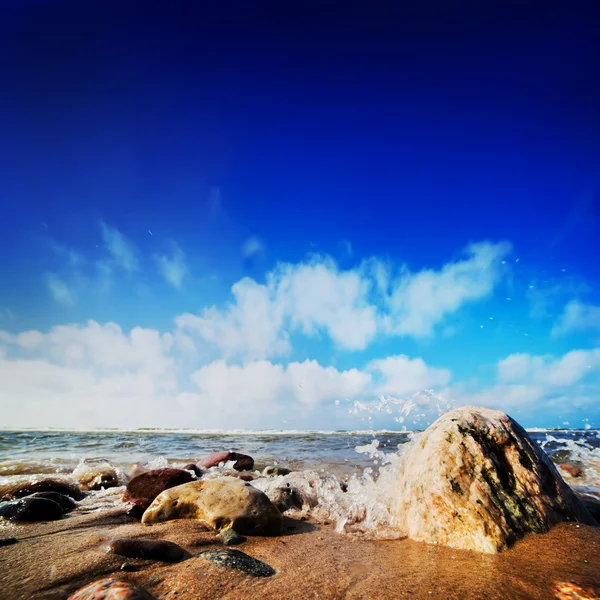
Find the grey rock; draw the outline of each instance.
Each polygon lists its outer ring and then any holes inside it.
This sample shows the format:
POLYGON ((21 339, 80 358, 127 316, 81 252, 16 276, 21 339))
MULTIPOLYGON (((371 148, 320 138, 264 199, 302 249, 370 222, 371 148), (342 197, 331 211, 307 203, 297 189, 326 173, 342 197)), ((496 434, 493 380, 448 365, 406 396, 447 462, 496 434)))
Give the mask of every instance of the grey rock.
POLYGON ((238 570, 248 575, 255 577, 268 577, 273 575, 277 572, 271 566, 248 555, 238 550, 232 549, 224 549, 204 552, 199 554, 199 556, 205 558, 215 564, 221 566, 238 570))
POLYGON ((224 545, 228 546, 241 544, 245 542, 246 538, 237 533, 234 529, 230 528, 221 531, 217 536, 223 540, 224 545))

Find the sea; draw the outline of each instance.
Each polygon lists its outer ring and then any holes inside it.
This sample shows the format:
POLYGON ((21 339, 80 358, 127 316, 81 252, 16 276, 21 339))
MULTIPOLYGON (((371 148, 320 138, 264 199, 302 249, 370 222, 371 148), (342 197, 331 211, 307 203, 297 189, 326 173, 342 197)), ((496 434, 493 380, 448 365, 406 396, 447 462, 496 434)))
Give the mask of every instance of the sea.
MULTIPOLYGON (((142 463, 145 468, 182 467, 191 462, 197 462, 212 452, 228 450, 251 455, 255 461, 254 473, 258 487, 262 487, 260 473, 266 466, 275 465, 286 467, 297 473, 296 484, 314 492, 314 503, 325 505, 336 502, 330 491, 340 482, 352 483, 356 498, 368 495, 386 469, 390 469, 406 447, 420 432, 382 430, 378 431, 277 431, 162 429, 112 430, 47 430, 0 430, 0 486, 24 480, 34 480, 51 476, 75 480, 85 471, 101 468, 114 468, 118 476, 119 489, 92 491, 87 501, 88 510, 100 509, 118 503, 133 467, 142 463)), ((527 434, 558 464, 573 463, 581 469, 581 476, 574 477, 559 469, 562 476, 580 496, 600 500, 600 429, 530 429, 527 434)), ((340 517, 339 508, 330 506, 330 512, 340 517)))

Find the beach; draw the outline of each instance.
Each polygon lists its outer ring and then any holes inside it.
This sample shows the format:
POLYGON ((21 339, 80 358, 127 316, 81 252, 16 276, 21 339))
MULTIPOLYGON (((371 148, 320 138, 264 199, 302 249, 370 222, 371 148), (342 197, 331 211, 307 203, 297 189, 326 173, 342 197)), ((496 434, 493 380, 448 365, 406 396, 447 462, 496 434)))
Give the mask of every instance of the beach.
MULTIPOLYGON (((411 436, 389 432, 256 433, 249 435, 234 434, 237 450, 249 449, 256 454, 255 468, 246 472, 253 486, 265 489, 274 478, 262 476, 262 468, 275 462, 275 453, 285 457, 279 464, 295 468, 287 479, 314 491, 318 506, 285 512, 281 536, 247 536, 244 543, 234 548, 269 565, 276 573, 259 578, 209 561, 204 553, 227 548, 212 529, 198 520, 176 519, 148 526, 128 515, 122 501, 128 469, 143 457, 150 461, 145 467, 183 467, 183 463, 215 448, 219 434, 202 435, 185 432, 79 432, 79 437, 67 432, 3 432, 2 485, 51 477, 73 482, 87 470, 104 469, 109 464, 121 479, 105 489, 90 490, 74 511, 53 522, 25 523, 0 519, 0 538, 15 538, 17 542, 0 548, 0 597, 4 600, 32 599, 62 600, 86 584, 109 577, 133 583, 162 599, 371 598, 414 598, 531 599, 600 597, 600 528, 576 523, 560 523, 544 534, 528 534, 502 553, 490 554, 425 543, 389 534, 376 519, 349 527, 338 518, 348 506, 335 504, 340 498, 365 499, 364 506, 369 507, 368 494, 398 452, 411 436), (108 541, 123 538, 174 541, 188 553, 186 559, 174 563, 121 556, 106 551, 108 541), (349 492, 331 492, 331 484, 349 486, 349 492), (179 449, 169 455, 168 447, 179 449)), ((529 433, 555 460, 579 465, 582 472, 576 477, 560 468, 565 480, 582 496, 597 498, 598 431, 545 431, 529 433)), ((228 464, 212 468, 205 477, 217 478, 235 473, 228 464)))

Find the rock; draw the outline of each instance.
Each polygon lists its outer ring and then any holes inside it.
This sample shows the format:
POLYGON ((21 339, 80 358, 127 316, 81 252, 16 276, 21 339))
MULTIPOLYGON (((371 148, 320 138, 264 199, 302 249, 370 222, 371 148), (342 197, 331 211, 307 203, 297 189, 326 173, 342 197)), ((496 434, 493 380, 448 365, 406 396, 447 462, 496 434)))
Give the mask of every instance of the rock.
POLYGON ((0 547, 16 544, 18 542, 17 538, 11 537, 7 538, 0 538, 0 547))
POLYGON ((197 478, 201 478, 203 474, 203 471, 196 465, 197 464, 191 463, 187 465, 182 468, 187 471, 191 471, 195 474, 197 478))
POLYGON ((224 545, 229 546, 234 545, 238 545, 245 542, 246 538, 238 534, 234 529, 229 528, 221 531, 217 536, 223 540, 224 545))
POLYGON ((303 503, 300 495, 296 489, 292 487, 280 487, 266 492, 272 503, 283 513, 293 508, 302 509, 303 503))
POLYGON ((151 504, 160 493, 170 488, 194 481, 194 477, 186 470, 169 468, 147 471, 132 479, 127 486, 122 501, 129 504, 128 514, 140 518, 144 512, 151 504))
POLYGON ((51 491, 66 495, 78 501, 83 499, 85 495, 78 486, 67 481, 52 479, 44 479, 44 480, 1 486, 0 487, 0 500, 10 500, 31 495, 38 492, 44 492, 51 491))
POLYGON ((121 564, 120 569, 121 571, 128 572, 133 572, 138 570, 138 567, 132 563, 128 562, 125 562, 121 564))
POLYGON ((594 497, 589 496, 585 494, 578 493, 577 496, 586 508, 591 516, 595 519, 597 523, 600 523, 600 500, 594 497))
POLYGON ((564 463, 558 465, 560 469, 564 471, 573 477, 577 478, 582 476, 583 472, 581 468, 571 463, 564 463))
POLYGON ((108 465, 93 466, 83 465, 73 472, 73 476, 77 479, 80 485, 83 490, 99 490, 120 486, 117 470, 113 467, 108 465))
POLYGON ((142 589, 134 586, 132 584, 114 579, 104 579, 92 583, 78 590, 67 599, 70 600, 157 600, 154 596, 142 589))
POLYGON ((597 600, 600 596, 600 586, 596 585, 583 587, 573 582, 555 582, 553 585, 554 598, 557 600, 597 600))
POLYGON ((147 462, 140 462, 142 463, 137 463, 132 466, 128 473, 130 481, 136 477, 144 473, 151 471, 152 469, 148 465, 150 464, 147 462))
POLYGON ((254 466, 254 461, 252 457, 240 453, 232 452, 217 452, 212 454, 200 461, 199 466, 206 469, 231 461, 235 461, 233 468, 238 471, 243 471, 252 470, 254 466))
POLYGON ((434 423, 407 449, 397 484, 397 498, 393 509, 396 526, 414 540, 491 553, 502 551, 528 532, 545 532, 554 524, 563 521, 575 521, 594 525, 593 519, 558 473, 552 462, 538 446, 532 442, 523 428, 502 412, 478 407, 464 407, 445 414, 434 423))
POLYGON ((189 518, 202 520, 218 531, 233 527, 239 534, 262 535, 280 535, 282 527, 282 519, 281 514, 264 493, 251 485, 233 477, 212 479, 196 481, 167 490, 158 496, 142 516, 142 523, 152 524, 173 519, 189 518))
POLYGON ((37 492, 27 497, 34 498, 43 498, 51 500, 59 504, 65 513, 69 512, 75 508, 76 504, 71 497, 65 495, 60 493, 51 491, 45 492, 37 492))
POLYGON ((290 474, 291 470, 287 468, 278 466, 268 466, 264 468, 262 474, 265 476, 284 476, 290 474))
POLYGON ((39 498, 25 497, 0 504, 0 517, 13 521, 47 521, 60 519, 65 514, 60 505, 52 500, 44 498, 39 498))
POLYGON ((268 577, 273 575, 277 572, 271 566, 248 555, 238 550, 232 549, 225 549, 223 550, 216 550, 199 553, 199 556, 204 558, 220 566, 231 568, 241 571, 246 574, 256 577, 268 577))
POLYGON ((124 538, 120 538, 109 541, 104 548, 106 552, 123 556, 130 558, 138 558, 152 560, 158 560, 171 563, 179 562, 185 558, 189 558, 190 554, 180 546, 172 542, 160 540, 151 540, 124 538))

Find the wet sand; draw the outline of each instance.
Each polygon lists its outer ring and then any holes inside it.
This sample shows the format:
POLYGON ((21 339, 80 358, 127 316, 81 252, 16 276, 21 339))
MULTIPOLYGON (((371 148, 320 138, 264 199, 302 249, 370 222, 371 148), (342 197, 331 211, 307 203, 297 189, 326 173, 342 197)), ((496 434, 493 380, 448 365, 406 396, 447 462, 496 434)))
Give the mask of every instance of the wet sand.
POLYGON ((80 587, 99 578, 113 576, 140 585, 162 599, 194 600, 213 599, 317 599, 354 598, 543 599, 555 598, 554 588, 559 581, 585 588, 589 598, 600 597, 600 528, 563 524, 542 535, 530 535, 502 554, 490 555, 429 545, 408 540, 376 541, 335 533, 333 526, 286 518, 284 536, 268 538, 248 538, 248 542, 236 548, 271 565, 278 572, 269 578, 255 578, 195 556, 177 564, 170 564, 105 554, 102 541, 114 537, 133 537, 168 540, 179 544, 194 555, 206 550, 223 548, 222 542, 199 522, 179 520, 148 527, 124 515, 120 508, 84 515, 75 513, 56 522, 31 524, 3 524, 0 528, 0 537, 14 536, 20 540, 17 544, 0 548, 0 598, 7 600, 32 599, 63 600, 80 587), (139 568, 134 572, 119 571, 125 561, 139 568))

